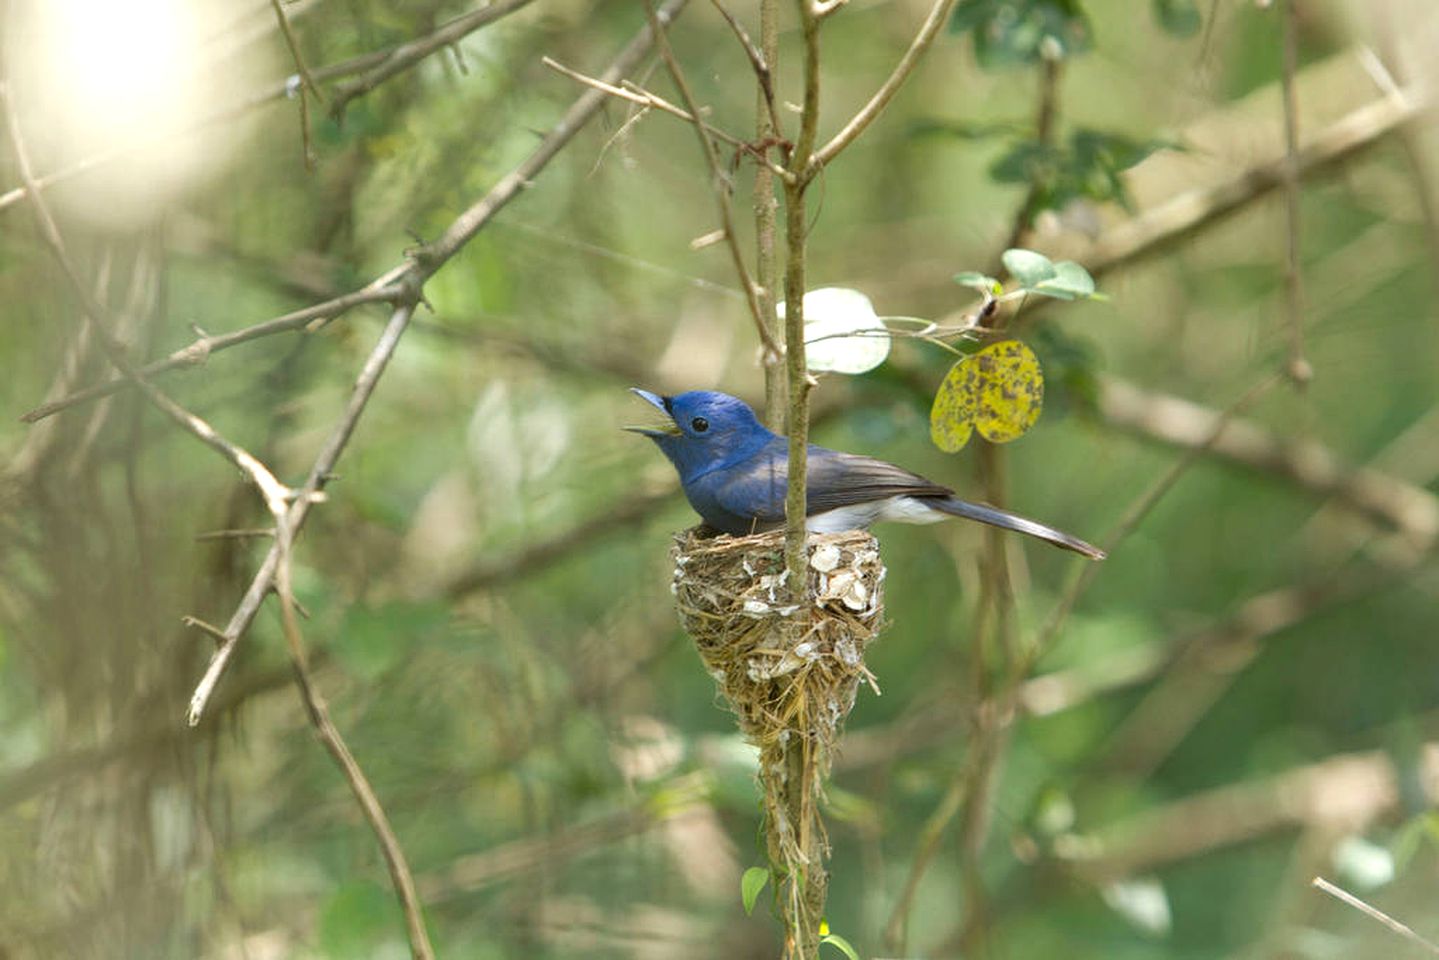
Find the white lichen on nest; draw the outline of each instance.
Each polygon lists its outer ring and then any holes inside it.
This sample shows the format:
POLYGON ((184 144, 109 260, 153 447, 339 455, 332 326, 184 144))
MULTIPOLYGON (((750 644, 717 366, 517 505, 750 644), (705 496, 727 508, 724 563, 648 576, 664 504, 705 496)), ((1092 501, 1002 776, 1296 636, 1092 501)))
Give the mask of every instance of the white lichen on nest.
POLYGON ((777 532, 738 538, 723 536, 703 540, 689 531, 676 536, 672 590, 685 628, 748 738, 763 749, 792 730, 828 749, 853 705, 861 680, 878 689, 864 662, 864 649, 877 636, 883 616, 883 569, 876 540, 864 530, 810 536, 806 599, 795 602, 783 560, 783 533, 777 532))

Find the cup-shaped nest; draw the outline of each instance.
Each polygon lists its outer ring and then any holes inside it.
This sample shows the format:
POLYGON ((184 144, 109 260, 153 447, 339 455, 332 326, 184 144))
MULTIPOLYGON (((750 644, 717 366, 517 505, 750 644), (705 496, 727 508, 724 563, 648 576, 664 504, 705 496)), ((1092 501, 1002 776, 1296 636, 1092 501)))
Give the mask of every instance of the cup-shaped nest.
POLYGON ((815 744, 825 756, 854 704, 859 682, 876 683, 864 663, 865 649, 882 627, 884 571, 877 541, 864 530, 808 537, 807 589, 803 600, 795 601, 784 562, 784 533, 702 539, 689 531, 676 536, 673 591, 682 622, 747 737, 764 751, 796 734, 815 744))

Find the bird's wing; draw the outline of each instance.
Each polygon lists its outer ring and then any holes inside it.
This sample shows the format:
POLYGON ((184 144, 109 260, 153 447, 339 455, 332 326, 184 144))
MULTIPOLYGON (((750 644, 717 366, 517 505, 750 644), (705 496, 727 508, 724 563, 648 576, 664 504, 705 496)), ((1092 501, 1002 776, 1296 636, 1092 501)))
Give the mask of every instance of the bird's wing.
MULTIPOLYGON (((807 514, 812 515, 843 507, 883 500, 896 496, 944 497, 953 493, 950 489, 887 462, 811 445, 808 458, 807 514)), ((782 439, 748 461, 723 470, 723 477, 716 477, 712 490, 716 503, 730 514, 752 520, 761 526, 783 521, 788 466, 785 448, 782 439)))
POLYGON ((943 497, 953 493, 950 489, 888 462, 865 456, 845 453, 812 446, 809 450, 807 504, 810 515, 838 508, 900 496, 943 497))

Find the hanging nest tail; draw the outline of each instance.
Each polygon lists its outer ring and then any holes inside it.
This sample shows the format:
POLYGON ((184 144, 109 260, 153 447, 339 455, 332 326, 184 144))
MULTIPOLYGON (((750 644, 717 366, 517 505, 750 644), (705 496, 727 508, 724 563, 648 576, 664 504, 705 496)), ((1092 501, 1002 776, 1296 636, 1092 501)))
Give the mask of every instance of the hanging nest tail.
POLYGON ((852 708, 861 680, 878 689, 863 660, 866 647, 878 635, 883 615, 882 586, 885 575, 876 539, 863 530, 809 536, 808 588, 806 602, 793 603, 784 562, 783 531, 738 538, 723 536, 705 540, 688 531, 676 536, 673 590, 682 622, 749 740, 762 750, 762 765, 770 751, 797 734, 818 747, 820 767, 812 772, 821 777, 827 773, 829 749, 852 708))

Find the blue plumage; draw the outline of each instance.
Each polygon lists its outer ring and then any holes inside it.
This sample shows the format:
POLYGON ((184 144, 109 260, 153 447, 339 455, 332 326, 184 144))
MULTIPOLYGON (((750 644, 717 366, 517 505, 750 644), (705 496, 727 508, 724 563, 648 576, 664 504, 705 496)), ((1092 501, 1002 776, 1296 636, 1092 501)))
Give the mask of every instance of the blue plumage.
MULTIPOLYGON (((778 528, 783 524, 788 462, 787 440, 764 427, 749 406, 734 396, 712 391, 691 391, 667 398, 636 388, 635 393, 668 415, 668 423, 656 428, 627 427, 652 438, 677 469, 687 499, 708 526, 734 536, 778 528)), ((1105 553, 1072 535, 999 509, 958 499, 950 489, 892 464, 811 444, 808 448, 807 483, 807 528, 818 533, 864 528, 882 519, 924 524, 956 516, 1027 534, 1097 560, 1105 553)))

